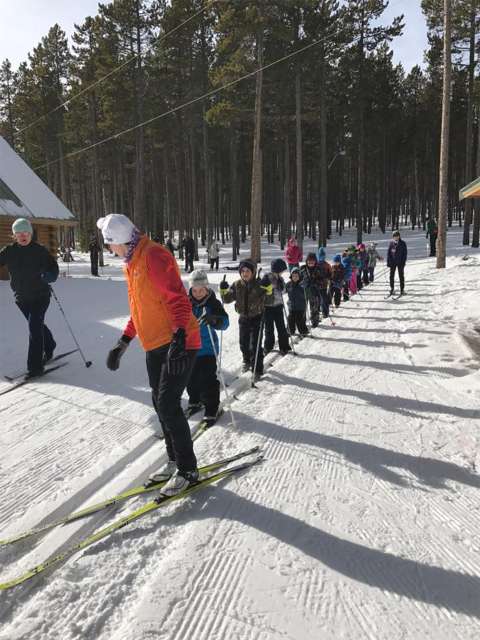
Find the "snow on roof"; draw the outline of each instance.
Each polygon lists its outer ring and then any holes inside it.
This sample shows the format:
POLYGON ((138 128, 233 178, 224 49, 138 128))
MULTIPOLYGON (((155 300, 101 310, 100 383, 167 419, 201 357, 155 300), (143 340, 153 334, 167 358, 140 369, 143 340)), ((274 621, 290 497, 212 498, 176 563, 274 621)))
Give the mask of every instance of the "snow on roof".
POLYGON ((0 135, 0 216, 20 216, 30 218, 42 218, 62 220, 71 220, 75 217, 60 200, 10 146, 0 135))

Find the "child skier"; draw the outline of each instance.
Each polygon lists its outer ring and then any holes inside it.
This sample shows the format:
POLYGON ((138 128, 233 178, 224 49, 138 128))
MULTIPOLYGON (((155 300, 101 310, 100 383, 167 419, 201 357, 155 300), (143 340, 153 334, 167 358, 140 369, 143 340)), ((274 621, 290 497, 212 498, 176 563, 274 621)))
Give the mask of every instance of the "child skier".
POLYGON ((342 253, 341 263, 344 268, 343 298, 345 302, 349 300, 350 296, 350 291, 349 287, 352 276, 352 261, 351 257, 346 250, 342 253))
POLYGON ((326 260, 326 253, 325 248, 321 247, 317 251, 318 267, 318 285, 323 318, 329 318, 329 309, 331 301, 329 294, 329 288, 331 277, 331 266, 326 260))
POLYGON ((289 311, 288 320, 288 324, 290 335, 294 335, 297 329, 302 338, 310 334, 306 325, 306 300, 305 291, 301 283, 301 275, 299 267, 294 267, 291 272, 290 277, 290 281, 286 286, 286 290, 288 297, 288 305, 289 311))
POLYGON ((204 421, 208 427, 212 426, 216 421, 220 400, 220 384, 217 378, 217 358, 219 354, 219 346, 217 331, 223 331, 229 327, 229 318, 215 294, 210 288, 206 272, 202 270, 194 270, 190 276, 190 287, 189 295, 194 316, 200 321, 201 346, 196 359, 187 387, 189 402, 187 410, 187 417, 191 415, 205 407, 204 421))
POLYGON ((310 308, 310 316, 312 328, 318 327, 319 321, 320 298, 319 289, 319 273, 317 259, 314 253, 308 253, 306 260, 306 264, 301 267, 302 285, 304 287, 306 300, 310 308))
POLYGON ((357 284, 359 290, 364 286, 367 286, 369 283, 368 270, 368 256, 365 244, 361 243, 357 245, 357 256, 359 263, 359 269, 357 273, 357 284))
POLYGON ((376 266, 377 260, 383 261, 383 259, 378 252, 376 248, 377 244, 375 242, 371 242, 367 250, 368 260, 368 279, 370 283, 374 282, 374 273, 376 266))
POLYGON ((344 284, 345 276, 345 269, 342 263, 342 258, 340 254, 336 254, 333 259, 333 264, 331 268, 330 297, 330 298, 338 309, 341 303, 342 288, 344 284))
POLYGON ((303 258, 302 249, 298 246, 296 238, 292 237, 288 241, 287 247, 285 251, 285 258, 287 262, 289 271, 291 272, 293 268, 298 267, 300 262, 303 258))
POLYGON ((279 351, 282 355, 286 355, 291 349, 288 334, 286 329, 284 317, 285 313, 284 308, 283 293, 285 289, 285 282, 280 274, 287 270, 287 265, 283 259, 279 258, 271 261, 271 272, 267 276, 272 286, 273 295, 272 300, 265 303, 265 330, 264 355, 267 355, 273 349, 275 342, 274 326, 276 327, 278 338, 279 351))
POLYGON ((239 268, 240 278, 230 286, 225 280, 220 283, 220 295, 225 303, 235 302, 235 308, 239 315, 239 338, 243 361, 243 372, 253 369, 254 379, 259 379, 263 372, 263 349, 261 344, 264 318, 265 304, 273 299, 273 288, 268 276, 264 276, 261 280, 256 277, 257 266, 251 258, 240 261, 239 268))

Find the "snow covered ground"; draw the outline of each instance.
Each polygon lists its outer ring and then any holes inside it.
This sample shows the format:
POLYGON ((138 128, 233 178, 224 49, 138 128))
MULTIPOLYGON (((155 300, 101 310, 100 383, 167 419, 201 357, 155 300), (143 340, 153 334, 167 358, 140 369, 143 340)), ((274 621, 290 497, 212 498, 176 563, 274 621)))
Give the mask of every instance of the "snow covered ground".
MULTIPOLYGON (((406 272, 408 296, 397 301, 383 300, 387 287, 380 264, 376 282, 335 313, 335 327, 324 321, 314 335, 297 346, 297 356, 268 356, 274 363, 256 389, 245 390, 233 405, 238 428, 230 427, 228 415, 195 442, 200 464, 259 444, 265 450, 263 464, 149 516, 76 555, 49 574, 0 595, 0 640, 103 640, 346 639, 477 639, 480 634, 480 462, 478 340, 480 253, 461 245, 461 230, 450 231, 448 269, 436 271, 422 233, 405 231, 410 257, 406 272)), ((103 278, 91 278, 86 255, 69 267, 69 277, 60 279, 54 287, 86 356, 95 363, 87 370, 78 354, 68 357, 68 365, 45 378, 0 397, 0 539, 48 521, 140 483, 163 457, 163 445, 155 436, 159 425, 151 406, 143 353, 137 343, 131 345, 115 374, 105 369, 105 355, 116 341, 128 315, 127 297, 119 260, 107 255, 103 278)), ((6 581, 139 505, 132 501, 110 511, 55 530, 45 536, 0 549, 0 582, 6 581)), ((0 372, 19 371, 26 359, 26 328, 6 282, 0 282, 0 372)), ((223 366, 230 382, 240 366, 235 313, 230 305, 232 327, 224 335, 223 366)), ((47 315, 61 352, 72 347, 72 340, 54 300, 47 315)), ((329 258, 354 237, 349 233, 329 243, 329 258)), ((264 245, 265 265, 281 252, 272 245, 264 245)), ((377 234, 380 251, 384 254, 389 238, 377 234)), ((212 276, 217 285, 224 273, 212 276)))

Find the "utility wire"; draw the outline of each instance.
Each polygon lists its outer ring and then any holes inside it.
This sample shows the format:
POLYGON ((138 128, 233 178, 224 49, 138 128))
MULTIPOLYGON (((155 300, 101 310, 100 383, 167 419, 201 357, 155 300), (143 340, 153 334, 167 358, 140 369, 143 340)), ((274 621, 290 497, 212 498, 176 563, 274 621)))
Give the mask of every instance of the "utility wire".
MULTIPOLYGON (((75 94, 65 101, 16 132, 15 135, 18 135, 26 131, 52 114, 61 109, 67 106, 72 102, 84 94, 88 92, 125 67, 138 58, 138 54, 135 54, 129 58, 108 73, 75 94)), ((204 7, 188 18, 183 22, 164 34, 158 37, 147 49, 151 49, 190 22, 202 14, 215 0, 208 0, 204 7)))
MULTIPOLYGON (((67 154, 63 158, 65 160, 73 157, 111 141, 117 139, 126 134, 148 125, 156 121, 212 96, 217 94, 224 90, 236 85, 245 80, 254 76, 261 71, 266 70, 299 54, 319 44, 331 36, 325 36, 293 52, 275 60, 219 87, 211 90, 199 96, 170 109, 149 119, 114 134, 102 140, 67 154)), ((35 171, 40 170, 57 163, 62 158, 58 158, 33 168, 35 171)), ((343 29, 335 34, 336 35, 347 29, 343 29)))

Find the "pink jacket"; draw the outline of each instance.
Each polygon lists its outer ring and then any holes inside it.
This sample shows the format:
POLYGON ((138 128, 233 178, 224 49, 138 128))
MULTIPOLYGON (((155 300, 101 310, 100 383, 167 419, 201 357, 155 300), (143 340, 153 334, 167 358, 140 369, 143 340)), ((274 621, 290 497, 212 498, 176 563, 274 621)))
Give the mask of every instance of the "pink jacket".
POLYGON ((300 263, 303 259, 303 253, 299 246, 292 244, 291 238, 288 242, 287 247, 285 251, 285 257, 288 264, 296 264, 300 263))

